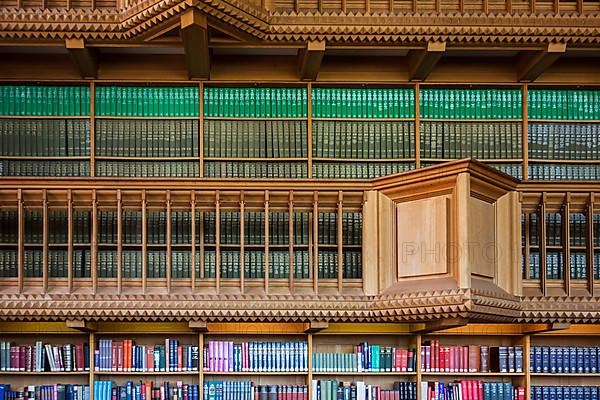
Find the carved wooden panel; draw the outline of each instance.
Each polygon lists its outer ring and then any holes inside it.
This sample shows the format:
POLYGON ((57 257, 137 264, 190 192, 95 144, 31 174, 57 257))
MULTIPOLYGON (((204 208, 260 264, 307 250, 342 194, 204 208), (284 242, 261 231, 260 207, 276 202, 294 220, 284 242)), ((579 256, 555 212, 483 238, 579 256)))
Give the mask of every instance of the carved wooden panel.
POLYGON ((475 198, 471 197, 469 201, 469 242, 461 245, 461 257, 467 257, 472 269, 472 273, 489 278, 494 278, 496 274, 496 255, 495 255, 497 243, 495 234, 496 228, 496 209, 494 204, 475 198))

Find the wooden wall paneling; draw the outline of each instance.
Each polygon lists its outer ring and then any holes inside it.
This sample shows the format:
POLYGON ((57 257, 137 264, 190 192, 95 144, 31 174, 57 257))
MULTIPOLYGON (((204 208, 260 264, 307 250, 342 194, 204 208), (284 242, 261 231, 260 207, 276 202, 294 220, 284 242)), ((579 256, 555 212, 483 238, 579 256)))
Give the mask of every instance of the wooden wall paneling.
POLYGON ((123 247, 123 213, 122 194, 120 188, 117 191, 117 292, 119 295, 122 293, 123 279, 123 262, 122 258, 123 252, 122 253, 123 247))
POLYGON ((18 271, 17 275, 18 283, 18 293, 22 293, 24 288, 24 233, 24 224, 25 212, 24 207, 23 194, 22 189, 17 189, 18 213, 18 251, 17 256, 18 260, 18 271))
POLYGON ((395 233, 398 229, 397 223, 407 227, 411 223, 408 221, 400 221, 396 215, 397 211, 396 204, 389 197, 380 194, 378 197, 378 227, 379 231, 377 247, 378 247, 378 281, 379 290, 381 291, 397 282, 398 268, 398 260, 395 256, 396 241, 396 237, 395 233))
POLYGON ((526 180, 529 176, 528 166, 529 162, 528 157, 529 157, 528 152, 528 85, 523 83, 522 88, 522 160, 523 158, 522 167, 522 178, 526 180))
MULTIPOLYGON (((449 242, 458 244, 467 243, 469 239, 467 229, 460 229, 460 227, 469 226, 468 221, 469 217, 468 212, 470 193, 470 181, 468 173, 460 173, 457 178, 456 185, 453 192, 451 200, 449 218, 449 242)), ((468 257, 461 257, 459 252, 460 248, 456 246, 450 246, 448 253, 448 264, 452 275, 455 276, 459 287, 463 288, 470 287, 471 275, 472 271, 468 261, 468 257)))
POLYGON ((594 192, 590 193, 587 205, 586 216, 587 230, 586 234, 587 238, 586 255, 587 261, 586 265, 587 273, 587 280, 588 290, 591 297, 595 296, 595 287, 594 282, 595 278, 594 273, 594 229, 593 225, 594 203, 595 197, 594 192))
POLYGON ((95 294, 97 293, 97 269, 98 235, 98 207, 97 194, 96 189, 92 189, 92 220, 91 227, 92 225, 91 242, 91 260, 90 264, 92 283, 92 293, 95 294))
POLYGON ((218 295, 220 291, 220 278, 221 272, 220 257, 220 231, 221 227, 220 218, 220 192, 216 190, 215 197, 215 236, 215 257, 216 261, 215 272, 215 279, 216 291, 218 295))
POLYGON ((198 136, 197 140, 199 141, 198 145, 199 153, 199 177, 204 177, 204 84, 201 80, 199 83, 199 129, 198 136))
POLYGON ((415 168, 421 168, 421 159, 420 128, 420 84, 416 83, 414 86, 414 101, 415 105, 414 112, 414 125, 415 138, 414 136, 415 144, 415 168))
POLYGON ((337 281, 338 289, 338 293, 342 293, 343 273, 343 237, 342 233, 343 226, 342 222, 343 214, 343 192, 339 190, 338 194, 337 213, 337 247, 338 255, 337 253, 338 272, 337 281))
POLYGON ((93 80, 90 84, 90 177, 95 177, 95 83, 93 80))
POLYGON ((312 232, 313 266, 312 264, 313 286, 314 294, 317 295, 318 293, 318 235, 318 215, 319 210, 318 197, 318 192, 314 190, 313 195, 313 203, 312 228, 312 232))
POLYGON ((239 211, 240 209, 240 255, 239 259, 240 277, 240 291, 242 295, 245 293, 245 252, 244 248, 245 244, 245 234, 244 236, 245 228, 245 195, 243 189, 240 192, 239 211))
POLYGON ((171 240, 171 233, 172 229, 171 222, 171 205, 172 207, 171 198, 171 191, 167 189, 166 194, 166 252, 166 279, 167 293, 171 292, 172 281, 171 260, 172 255, 171 240))
POLYGON ((521 204, 519 200, 519 194, 515 192, 509 192, 498 199, 495 205, 496 211, 496 244, 498 247, 498 251, 496 259, 496 278, 498 286, 510 293, 517 296, 522 296, 521 257, 521 204))
POLYGON ((290 293, 294 292, 294 277, 296 266, 295 267, 294 248, 295 241, 294 228, 294 196, 293 191, 290 190, 288 200, 288 219, 289 223, 288 227, 289 257, 289 287, 290 293))
POLYGON ((142 225, 142 293, 145 294, 147 287, 147 268, 148 264, 147 249, 147 243, 148 239, 147 234, 147 207, 146 190, 142 190, 141 195, 142 196, 141 201, 142 225))
POLYGON ((570 296, 571 289, 570 264, 570 229, 569 223, 571 195, 567 191, 561 211, 563 224, 562 223, 563 239, 563 249, 564 281, 564 289, 567 296, 570 296))
POLYGON ((265 216, 264 221, 264 225, 265 261, 264 289, 266 295, 270 294, 269 293, 270 265, 269 254, 269 247, 270 243, 269 236, 269 219, 270 221, 269 208, 270 197, 268 189, 264 191, 264 212, 265 216))
POLYGON ((67 253, 67 288, 69 295, 73 289, 73 200, 72 189, 67 189, 67 246, 68 244, 67 253))
POLYGON ((43 231, 42 232, 43 245, 42 252, 43 250, 42 261, 42 268, 43 293, 47 293, 48 289, 49 271, 49 259, 48 261, 49 253, 49 241, 48 234, 49 236, 48 227, 48 205, 47 190, 43 188, 42 193, 42 227, 43 231))
POLYGON ((312 179, 313 151, 313 144, 312 121, 313 123, 312 114, 312 83, 309 82, 307 85, 307 119, 308 117, 307 124, 307 141, 308 173, 308 177, 312 179))
POLYGON ((541 200, 539 207, 539 212, 540 242, 540 281, 542 293, 543 296, 546 296, 547 291, 546 276, 547 278, 546 267, 546 201, 547 195, 545 191, 542 195, 541 200))
MULTIPOLYGON (((191 287, 193 294, 196 289, 196 257, 198 257, 196 250, 196 232, 198 228, 196 225, 196 193, 192 190, 190 193, 190 198, 191 230, 191 287)), ((201 276, 203 276, 203 262, 201 262, 199 267, 201 276)))

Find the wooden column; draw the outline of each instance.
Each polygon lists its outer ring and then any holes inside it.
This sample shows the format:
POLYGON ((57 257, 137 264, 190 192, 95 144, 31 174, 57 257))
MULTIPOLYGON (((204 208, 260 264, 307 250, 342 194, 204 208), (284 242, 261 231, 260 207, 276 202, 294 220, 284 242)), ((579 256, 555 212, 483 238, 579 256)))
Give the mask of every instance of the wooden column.
POLYGON ((337 256, 338 270, 337 279, 338 291, 341 295, 342 290, 343 278, 343 236, 342 232, 343 226, 342 220, 343 216, 343 192, 338 190, 337 215, 337 248, 338 252, 337 256))
POLYGON ((97 194, 96 189, 92 189, 92 219, 91 224, 92 228, 91 241, 91 260, 90 264, 92 283, 92 290, 93 294, 97 294, 97 256, 98 244, 97 240, 98 222, 98 213, 97 194))
POLYGON ((315 295, 318 294, 318 265, 319 261, 318 256, 318 198, 318 192, 314 190, 313 195, 313 222, 312 226, 313 240, 313 288, 315 295))
POLYGON ((204 86, 203 82, 199 82, 199 130, 197 140, 198 140, 199 158, 199 176, 204 177, 204 123, 204 86))
POLYGON ((95 177, 95 115, 95 82, 91 82, 90 85, 90 177, 95 177))
MULTIPOLYGON (((190 275, 192 292, 195 292, 196 288, 196 256, 197 258, 196 249, 196 232, 197 228, 196 223, 196 206, 195 191, 190 191, 191 225, 191 277, 190 275)), ((204 267, 202 262, 200 265, 200 271, 204 267)))
POLYGON ((245 229, 245 194, 243 190, 240 193, 240 249, 240 260, 239 264, 240 272, 240 286, 241 294, 245 294, 245 247, 245 235, 244 237, 245 229))
POLYGON ((147 287, 147 207, 146 192, 144 189, 141 194, 142 195, 141 202, 142 226, 142 293, 145 294, 147 287))
POLYGON ((42 271, 43 289, 43 293, 47 293, 48 289, 49 271, 49 245, 48 218, 48 207, 47 190, 43 188, 42 193, 42 226, 43 230, 42 234, 43 248, 42 247, 43 254, 42 258, 43 266, 42 271))
POLYGON ((24 284, 24 221, 24 213, 25 213, 23 200, 23 196, 22 189, 17 189, 18 213, 18 269, 17 273, 18 283, 18 292, 21 293, 23 292, 24 284))
POLYGON ((571 283, 570 270, 570 228, 569 224, 570 208, 571 194, 567 192, 563 206, 562 211, 562 216, 563 224, 562 228, 563 232, 563 249, 564 275, 564 287, 566 295, 570 296, 571 283))
POLYGON ((587 264, 586 266, 588 274, 588 290, 592 298, 595 294, 594 282, 595 278, 594 273, 594 229, 593 224, 594 204, 595 196, 592 191, 589 196, 587 207, 586 217, 587 221, 587 236, 586 245, 587 264))
POLYGON ((215 257, 216 261, 215 270, 215 280, 217 295, 220 290, 220 192, 217 190, 215 194, 215 244, 215 257))
POLYGON ((522 87, 522 147, 522 160, 523 158, 522 166, 523 170, 522 173, 522 178, 525 180, 529 178, 528 163, 529 165, 528 154, 528 85, 524 84, 522 87))
POLYGON ((290 191, 288 201, 288 219, 289 223, 288 228, 289 260, 289 288, 291 294, 294 290, 295 267, 294 258, 294 244, 295 239, 294 230, 294 199, 293 191, 290 191))
POLYGON ((312 83, 309 82, 307 86, 307 143, 308 175, 307 173, 308 178, 312 178, 313 152, 313 145, 312 140, 313 136, 312 131, 312 83))
POLYGON ((171 260, 171 255, 172 250, 171 241, 171 203, 171 193, 169 189, 166 192, 166 275, 167 293, 171 292, 172 281, 171 260))
POLYGON ((416 83, 414 87, 414 121, 415 127, 414 125, 415 138, 414 136, 415 144, 415 168, 421 168, 421 158, 420 151, 421 153, 420 140, 420 84, 416 83))
POLYGON ((122 292, 123 271, 122 254, 122 246, 123 226, 122 221, 123 217, 122 198, 122 194, 120 188, 117 192, 117 292, 119 296, 122 292))
POLYGON ((67 192, 67 243, 68 247, 67 252, 67 285, 69 295, 73 289, 73 206, 72 189, 68 189, 67 192))
POLYGON ((546 269, 546 220, 545 216, 546 212, 546 200, 547 196, 545 191, 542 195, 542 199, 539 206, 540 230, 540 281, 542 293, 545 297, 547 292, 546 281, 547 274, 546 269))
POLYGON ((264 199, 264 212, 265 216, 264 221, 264 225, 265 263, 264 286, 265 294, 269 294, 270 263, 269 256, 269 243, 270 245, 269 236, 269 201, 270 199, 268 190, 265 190, 264 199))

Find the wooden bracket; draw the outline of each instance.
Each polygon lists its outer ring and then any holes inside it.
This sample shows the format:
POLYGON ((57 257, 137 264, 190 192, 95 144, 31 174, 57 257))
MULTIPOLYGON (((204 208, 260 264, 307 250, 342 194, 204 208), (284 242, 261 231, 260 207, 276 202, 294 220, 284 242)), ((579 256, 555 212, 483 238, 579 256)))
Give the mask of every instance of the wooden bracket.
POLYGON ((329 324, 327 321, 310 321, 306 326, 304 332, 308 334, 315 333, 323 330, 328 328, 329 324))
POLYGON ((466 318, 449 318, 433 321, 428 321, 423 324, 419 324, 411 328, 411 332, 416 333, 421 333, 421 334, 443 330, 448 329, 455 328, 467 325, 470 321, 466 318))
POLYGON ((325 41, 309 41, 306 47, 298 51, 298 65, 300 80, 316 80, 325 52, 325 41))
POLYGON ((208 79, 210 74, 210 56, 208 44, 208 28, 206 16, 196 9, 192 9, 181 15, 181 34, 185 53, 186 65, 190 79, 208 79))
POLYGON ((206 321, 196 320, 194 321, 189 321, 189 328, 194 331, 199 332, 208 332, 208 324, 206 321))
POLYGON ((529 82, 535 80, 560 57, 566 53, 566 43, 549 43, 545 49, 540 51, 527 51, 522 54, 517 64, 517 77, 520 82, 529 82))
POLYGON ((409 80, 414 81, 422 81, 426 79, 446 50, 446 43, 437 41, 429 41, 426 49, 410 51, 408 55, 409 80))
POLYGON ((570 323, 554 322, 556 323, 542 324, 537 324, 523 325, 521 330, 523 334, 531 334, 547 332, 552 331, 565 330, 570 328, 570 323))
POLYGON ((84 332, 96 332, 97 330, 97 323, 93 321, 81 320, 68 320, 65 322, 67 327, 71 329, 75 329, 84 332))
POLYGON ((86 47, 84 39, 67 39, 65 45, 71 56, 78 68, 82 78, 92 79, 97 78, 98 66, 98 54, 96 49, 86 47))

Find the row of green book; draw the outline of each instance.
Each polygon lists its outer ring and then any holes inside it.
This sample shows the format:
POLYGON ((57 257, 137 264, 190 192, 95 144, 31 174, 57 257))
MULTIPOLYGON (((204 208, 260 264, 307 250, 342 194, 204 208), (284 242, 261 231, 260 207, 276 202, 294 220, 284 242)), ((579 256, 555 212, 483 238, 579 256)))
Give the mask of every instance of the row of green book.
POLYGON ((17 115, 26 116, 85 116, 90 114, 90 90, 89 86, 26 86, 2 85, 0 88, 0 115, 11 116, 17 115))
POLYGON ((142 177, 146 178, 157 177, 199 177, 199 162, 195 161, 145 161, 137 160, 135 161, 96 161, 96 176, 101 177, 142 177))
POLYGON ((95 135, 95 144, 96 156, 113 157, 199 157, 199 152, 198 148, 199 124, 197 120, 163 120, 147 119, 125 120, 101 119, 96 121, 95 135))
POLYGON ((194 86, 184 87, 140 87, 118 86, 98 86, 95 90, 95 113, 99 116, 129 116, 152 117, 199 117, 199 88, 194 86))
MULTIPOLYGON (((23 271, 25 277, 39 278, 43 276, 43 251, 40 249, 25 249, 23 256, 23 271)), ((73 264, 72 269, 74 278, 83 278, 90 277, 91 266, 90 251, 86 249, 73 249, 73 264)), ((59 263, 65 256, 52 256, 52 265, 49 251, 49 276, 54 277, 67 277, 67 272, 66 267, 64 268, 59 263)), ((17 277, 17 263, 9 264, 8 276, 17 277)), ((53 251, 53 253, 61 251, 53 251)), ((66 252, 64 249, 62 252, 66 252)))
POLYGON ((219 87, 204 87, 204 115, 208 117, 273 118, 298 118, 307 117, 307 88, 255 88, 249 87, 241 88, 219 87))
POLYGON ((410 89, 378 89, 318 88, 312 88, 312 116, 318 118, 414 118, 414 91, 410 89))
POLYGON ((371 121, 366 122, 343 121, 314 121, 312 130, 313 150, 313 157, 332 158, 386 159, 393 158, 414 158, 414 122, 396 122, 371 121))
POLYGON ((0 119, 0 155, 7 156, 88 156, 90 152, 90 121, 81 119, 0 119))
POLYGON ((522 115, 522 104, 521 91, 514 89, 421 89, 420 94, 420 118, 461 119, 520 119, 522 115))
POLYGON ((550 160, 557 159, 580 160, 598 160, 600 156, 600 125, 584 124, 529 123, 529 157, 532 159, 546 159, 550 160))
POLYGON ((90 162, 86 160, 82 161, 72 160, 28 160, 0 159, 0 176, 31 176, 54 177, 69 177, 90 176, 90 162))
POLYGON ((536 180, 583 180, 594 181, 600 179, 600 164, 552 164, 548 163, 540 164, 533 164, 529 163, 529 179, 536 180))
POLYGON ((600 90, 542 90, 530 89, 528 92, 528 117, 534 119, 556 119, 579 120, 600 120, 600 90))
POLYGON ((312 173, 312 177, 318 179, 368 179, 380 177, 407 171, 414 168, 414 163, 388 162, 313 162, 312 173))
POLYGON ((517 159, 522 157, 521 151, 522 135, 521 124, 517 123, 439 122, 420 122, 421 154, 422 158, 433 158, 450 159, 470 157, 482 159, 517 159))
POLYGON ((204 127, 204 156, 209 157, 248 158, 306 158, 308 137, 307 121, 266 121, 262 120, 252 121, 245 120, 239 121, 228 121, 206 120, 204 127))
POLYGON ((204 176, 210 178, 308 178, 308 167, 307 162, 257 161, 206 161, 204 164, 204 176))

